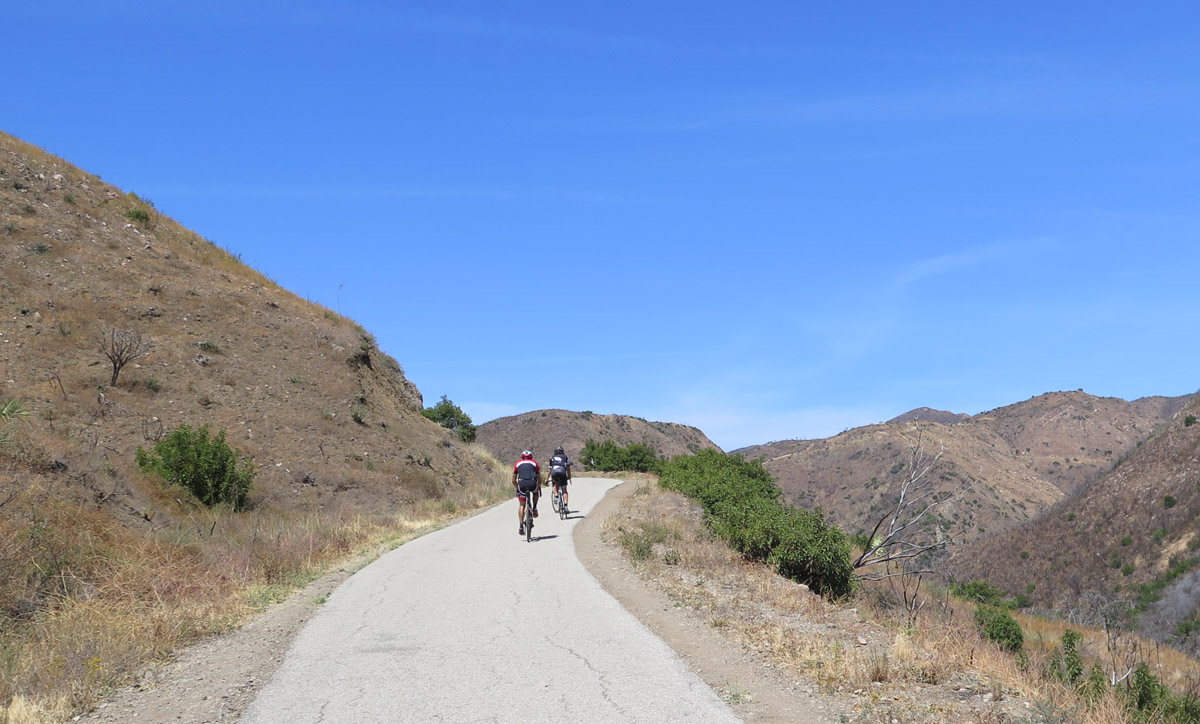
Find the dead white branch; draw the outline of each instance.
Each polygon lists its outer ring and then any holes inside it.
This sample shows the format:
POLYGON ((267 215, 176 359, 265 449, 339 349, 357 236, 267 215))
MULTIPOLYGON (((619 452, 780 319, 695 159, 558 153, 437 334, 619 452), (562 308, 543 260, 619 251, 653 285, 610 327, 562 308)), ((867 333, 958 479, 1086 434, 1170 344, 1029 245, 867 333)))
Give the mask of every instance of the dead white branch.
MULTIPOLYGON (((889 564, 917 557, 948 545, 954 538, 937 531, 935 540, 914 540, 912 534, 919 529, 923 521, 932 515, 937 507, 962 498, 974 485, 974 481, 964 481, 951 491, 942 490, 937 478, 931 474, 945 453, 944 443, 935 454, 925 449, 924 429, 918 424, 916 441, 909 453, 908 473, 901 485, 897 501, 875 522, 863 552, 854 562, 853 566, 856 570, 880 564, 889 564)), ((865 574, 860 577, 870 580, 889 577, 898 574, 890 572, 881 574, 865 574)))

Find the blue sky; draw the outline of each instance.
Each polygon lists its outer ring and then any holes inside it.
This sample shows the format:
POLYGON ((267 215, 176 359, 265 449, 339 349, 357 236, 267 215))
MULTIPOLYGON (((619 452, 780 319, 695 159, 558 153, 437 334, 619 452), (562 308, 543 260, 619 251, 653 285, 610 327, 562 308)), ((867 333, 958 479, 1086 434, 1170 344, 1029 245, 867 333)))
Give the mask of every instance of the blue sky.
POLYGON ((39 1, 5 6, 7 72, 0 94, 0 127, 141 196, 289 289, 357 320, 397 359, 431 404, 445 393, 478 421, 545 407, 617 413, 697 425, 725 450, 780 439, 824 437, 924 406, 974 414, 1053 390, 1080 389, 1101 396, 1181 395, 1200 389, 1197 272, 1200 268, 1200 9, 1189 3, 900 3, 362 2, 39 1))

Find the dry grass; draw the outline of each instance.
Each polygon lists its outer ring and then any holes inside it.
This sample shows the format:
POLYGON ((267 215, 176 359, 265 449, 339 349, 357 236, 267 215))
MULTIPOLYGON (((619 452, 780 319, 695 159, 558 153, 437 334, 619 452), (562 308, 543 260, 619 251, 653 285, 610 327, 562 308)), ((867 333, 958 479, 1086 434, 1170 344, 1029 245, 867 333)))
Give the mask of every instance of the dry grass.
POLYGON ((508 497, 508 484, 499 468, 488 478, 457 488, 439 499, 426 499, 386 513, 346 509, 319 512, 196 510, 179 522, 145 537, 129 532, 105 516, 27 494, 9 503, 18 507, 37 505, 36 525, 0 518, 0 565, 9 574, 0 584, 4 611, 29 610, 28 618, 0 617, 0 702, 0 724, 40 724, 65 720, 69 714, 88 709, 105 691, 126 681, 132 672, 199 638, 236 627, 258 608, 283 599, 293 590, 338 564, 399 545, 457 516, 508 497))
POLYGON ((1027 633, 1030 664, 1022 669, 1015 658, 980 638, 973 623, 971 606, 925 592, 926 602, 912 626, 890 583, 871 584, 852 601, 830 603, 758 564, 747 563, 706 532, 698 507, 682 497, 645 483, 606 524, 605 538, 623 547, 644 575, 676 601, 740 646, 758 653, 767 663, 814 682, 828 695, 848 697, 861 721, 946 722, 1058 721, 1085 724, 1127 724, 1131 721, 1113 692, 1089 708, 1076 693, 1042 676, 1046 655, 1060 640, 1064 627, 1024 617, 1020 620, 1027 633))

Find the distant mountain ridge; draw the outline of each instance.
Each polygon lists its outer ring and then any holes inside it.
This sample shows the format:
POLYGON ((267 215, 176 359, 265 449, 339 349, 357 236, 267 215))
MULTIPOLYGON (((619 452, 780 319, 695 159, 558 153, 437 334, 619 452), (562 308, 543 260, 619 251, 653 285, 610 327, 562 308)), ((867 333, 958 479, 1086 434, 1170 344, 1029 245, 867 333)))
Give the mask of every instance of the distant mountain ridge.
POLYGON ((575 460, 587 439, 611 440, 623 446, 633 443, 644 443, 661 455, 667 457, 696 452, 702 449, 721 449, 697 428, 675 423, 653 422, 632 416, 552 409, 535 411, 496 419, 479 425, 476 440, 503 462, 516 460, 523 450, 530 449, 538 460, 546 460, 557 445, 562 445, 569 457, 575 460))
POLYGON ((1138 587, 1168 582, 1157 594, 1162 598, 1137 617, 1141 631, 1195 654, 1200 652, 1200 636, 1180 636, 1176 627, 1183 619, 1200 617, 1200 479, 1200 395, 1177 407, 1173 399, 1162 409, 1174 411, 1167 422, 1130 449, 1107 474, 1077 490, 1024 525, 978 541, 955 552, 950 568, 960 580, 985 579, 1013 594, 1026 594, 1038 608, 1072 612, 1081 620, 1100 621, 1114 610, 1126 611, 1138 602, 1138 587))
POLYGON ((1051 393, 964 419, 950 412, 939 416, 953 423, 926 420, 926 407, 898 417, 899 421, 852 429, 828 439, 783 441, 738 450, 748 458, 762 458, 791 502, 808 507, 820 507, 849 533, 860 531, 889 505, 914 447, 919 440, 926 453, 943 453, 937 472, 948 490, 967 482, 974 486, 963 500, 944 506, 933 526, 947 532, 962 527, 968 540, 1010 527, 1034 517, 1066 495, 1103 474, 1161 424, 1165 423, 1189 398, 1152 397, 1130 402, 1113 398, 1099 398, 1077 391, 1051 393))

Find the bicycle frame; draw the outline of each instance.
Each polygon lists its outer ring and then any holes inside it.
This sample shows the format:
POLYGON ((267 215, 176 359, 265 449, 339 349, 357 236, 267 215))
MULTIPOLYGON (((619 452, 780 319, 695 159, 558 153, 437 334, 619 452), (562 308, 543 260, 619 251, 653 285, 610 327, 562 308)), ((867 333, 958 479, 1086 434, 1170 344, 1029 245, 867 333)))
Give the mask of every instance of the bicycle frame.
POLYGON ((525 507, 524 522, 526 538, 527 543, 532 541, 532 531, 534 518, 533 515, 534 495, 535 491, 529 491, 525 496, 525 507))

